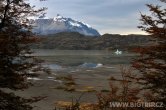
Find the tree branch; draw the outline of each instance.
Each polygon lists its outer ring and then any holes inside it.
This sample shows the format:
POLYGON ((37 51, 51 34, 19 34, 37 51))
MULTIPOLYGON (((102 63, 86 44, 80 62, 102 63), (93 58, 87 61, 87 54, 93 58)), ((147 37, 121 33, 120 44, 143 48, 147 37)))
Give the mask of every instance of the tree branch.
POLYGON ((10 4, 10 0, 6 0, 7 3, 5 7, 3 17, 0 24, 0 30, 1 32, 3 27, 4 29, 6 19, 7 13, 9 9, 10 4))

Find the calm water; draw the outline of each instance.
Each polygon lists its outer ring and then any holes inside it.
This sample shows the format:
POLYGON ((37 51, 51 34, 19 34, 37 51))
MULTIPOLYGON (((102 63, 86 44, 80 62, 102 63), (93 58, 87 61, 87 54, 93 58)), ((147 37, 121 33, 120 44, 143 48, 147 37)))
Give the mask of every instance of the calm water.
POLYGON ((95 103, 97 102, 96 91, 107 90, 109 90, 110 87, 109 82, 109 78, 112 76, 116 78, 120 78, 121 77, 120 72, 120 67, 121 65, 125 66, 129 66, 132 59, 136 57, 136 54, 126 52, 122 52, 122 54, 117 56, 114 52, 116 51, 93 50, 34 50, 34 55, 44 60, 45 61, 43 65, 50 68, 52 72, 52 74, 46 75, 48 74, 43 74, 38 78, 29 78, 35 84, 37 84, 37 86, 31 88, 23 93, 25 96, 30 94, 35 96, 38 95, 42 96, 43 94, 47 96, 47 100, 43 100, 43 104, 40 103, 37 105, 42 106, 39 110, 53 110, 49 107, 55 107, 53 106, 56 100, 57 101, 72 101, 72 99, 76 99, 81 96, 83 92, 90 88, 95 91, 94 92, 86 92, 86 94, 81 98, 81 102, 95 103), (75 85, 71 85, 74 87, 75 91, 73 92, 69 92, 64 89, 55 89, 58 87, 64 87, 68 88, 72 87, 69 85, 65 86, 66 82, 65 80, 58 79, 56 78, 60 76, 72 76, 75 85))
POLYGON ((65 71, 69 72, 78 71, 83 69, 87 70, 101 68, 104 70, 103 68, 107 69, 116 67, 118 65, 129 65, 132 60, 132 59, 136 57, 136 54, 132 53, 124 52, 123 51, 121 55, 117 55, 116 56, 115 51, 97 50, 53 50, 45 49, 41 50, 34 50, 34 55, 39 57, 45 61, 45 63, 44 65, 49 67, 51 70, 56 71, 65 71))

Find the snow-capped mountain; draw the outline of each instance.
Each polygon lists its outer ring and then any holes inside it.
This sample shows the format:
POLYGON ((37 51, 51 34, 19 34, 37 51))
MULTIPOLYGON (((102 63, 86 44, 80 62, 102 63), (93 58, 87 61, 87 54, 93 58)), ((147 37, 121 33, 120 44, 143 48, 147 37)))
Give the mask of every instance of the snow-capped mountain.
POLYGON ((55 34, 61 32, 79 32, 81 34, 91 36, 100 36, 100 35, 98 31, 94 29, 90 26, 89 25, 79 21, 74 20, 70 18, 65 18, 61 16, 58 14, 56 17, 52 18, 46 18, 40 17, 42 18, 34 19, 32 21, 33 26, 34 24, 33 32, 41 35, 55 34))

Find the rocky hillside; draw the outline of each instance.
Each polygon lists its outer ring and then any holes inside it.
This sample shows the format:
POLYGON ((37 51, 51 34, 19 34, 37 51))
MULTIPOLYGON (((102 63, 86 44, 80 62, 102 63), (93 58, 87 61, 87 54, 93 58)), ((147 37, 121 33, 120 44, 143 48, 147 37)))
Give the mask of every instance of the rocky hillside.
POLYGON ((84 35, 91 36, 100 36, 99 32, 95 29, 93 28, 89 25, 80 21, 75 20, 71 18, 67 18, 63 17, 58 14, 56 17, 52 18, 47 18, 43 17, 36 19, 31 19, 31 23, 34 27, 33 28, 33 32, 39 35, 44 35, 55 34, 61 32, 77 32, 84 35))
POLYGON ((110 34, 105 34, 99 37, 92 37, 87 36, 74 32, 61 32, 63 33, 53 34, 55 35, 41 36, 40 38, 40 42, 31 45, 32 48, 39 49, 61 49, 78 50, 83 50, 100 49, 121 49, 127 49, 138 46, 142 46, 143 45, 149 41, 149 37, 145 35, 128 35, 110 34))

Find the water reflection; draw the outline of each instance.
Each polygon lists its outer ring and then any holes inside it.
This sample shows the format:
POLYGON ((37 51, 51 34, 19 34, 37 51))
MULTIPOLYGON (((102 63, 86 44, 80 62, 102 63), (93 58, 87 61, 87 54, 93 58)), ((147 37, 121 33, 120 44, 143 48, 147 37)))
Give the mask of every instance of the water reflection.
POLYGON ((95 68, 102 67, 104 65, 100 63, 88 63, 86 62, 81 65, 80 66, 80 67, 85 68, 95 68))
POLYGON ((34 54, 45 61, 44 66, 48 67, 49 68, 54 72, 57 72, 58 74, 62 72, 65 73, 78 73, 82 71, 87 71, 85 70, 91 71, 91 70, 104 72, 108 70, 115 69, 116 66, 119 65, 129 65, 132 60, 132 59, 136 57, 136 54, 134 53, 129 53, 124 51, 123 54, 119 55, 115 55, 114 52, 115 51, 96 50, 54 50, 44 49, 42 50, 35 50, 35 52, 34 54))

